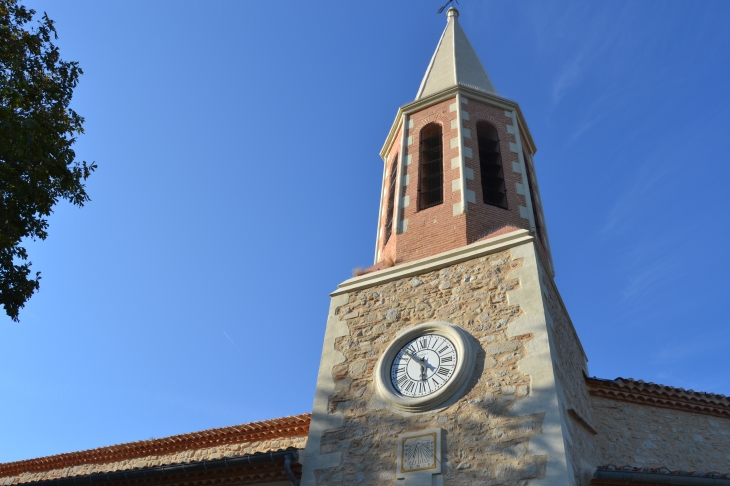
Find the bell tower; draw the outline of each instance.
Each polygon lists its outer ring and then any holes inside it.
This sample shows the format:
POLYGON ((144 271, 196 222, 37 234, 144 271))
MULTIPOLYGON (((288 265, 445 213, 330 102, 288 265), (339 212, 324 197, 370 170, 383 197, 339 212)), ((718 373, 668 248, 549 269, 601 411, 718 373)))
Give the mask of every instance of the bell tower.
POLYGON ((552 273, 552 261, 533 160, 536 147, 518 104, 500 97, 458 21, 459 12, 451 7, 447 14, 448 22, 421 83, 415 101, 400 108, 381 152, 384 163, 384 177, 374 263, 379 267, 408 262, 467 245, 487 237, 517 229, 526 229, 537 238, 542 258, 552 273))
POLYGON ((332 292, 303 467, 302 485, 482 486, 494 484, 578 486, 582 470, 600 464, 586 382, 587 358, 553 280, 554 271, 533 161, 536 148, 518 103, 500 97, 458 21, 458 11, 452 7, 447 14, 447 24, 414 101, 400 108, 381 151, 384 169, 374 267, 342 283, 332 292))

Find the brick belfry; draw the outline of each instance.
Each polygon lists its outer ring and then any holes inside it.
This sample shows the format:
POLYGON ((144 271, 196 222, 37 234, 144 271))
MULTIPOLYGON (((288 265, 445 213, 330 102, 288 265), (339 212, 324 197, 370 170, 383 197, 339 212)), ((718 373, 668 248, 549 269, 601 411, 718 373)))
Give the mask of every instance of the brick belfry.
POLYGON ((374 484, 381 485, 490 485, 494 484, 579 485, 581 470, 599 463, 589 395, 585 380, 587 359, 554 282, 554 272, 533 159, 536 148, 518 103, 500 97, 459 23, 457 9, 450 8, 445 28, 414 101, 400 108, 380 155, 385 160, 374 267, 343 283, 332 294, 305 457, 302 485, 374 484))

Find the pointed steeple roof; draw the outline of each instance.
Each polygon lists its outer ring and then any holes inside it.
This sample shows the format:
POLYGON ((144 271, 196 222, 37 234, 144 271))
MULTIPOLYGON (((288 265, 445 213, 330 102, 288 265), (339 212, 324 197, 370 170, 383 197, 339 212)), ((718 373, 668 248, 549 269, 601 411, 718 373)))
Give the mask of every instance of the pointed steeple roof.
POLYGON ((432 94, 456 85, 460 85, 497 95, 496 90, 465 33, 458 21, 459 11, 452 7, 447 12, 447 24, 416 95, 416 100, 426 97, 432 94))

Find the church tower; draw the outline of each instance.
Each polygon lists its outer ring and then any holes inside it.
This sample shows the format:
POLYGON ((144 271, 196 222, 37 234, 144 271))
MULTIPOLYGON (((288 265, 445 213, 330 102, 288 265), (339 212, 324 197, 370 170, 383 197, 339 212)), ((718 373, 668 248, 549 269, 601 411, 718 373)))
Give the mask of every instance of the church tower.
POLYGON ((460 24, 456 8, 447 11, 447 24, 414 101, 400 108, 381 152, 384 170, 374 266, 363 274, 341 283, 332 294, 303 469, 302 485, 490 485, 494 484, 579 485, 581 469, 599 464, 591 407, 584 377, 587 373, 586 356, 555 285, 553 266, 534 164, 536 148, 518 103, 500 97, 460 24))
POLYGON ((413 102, 400 108, 380 154, 385 162, 375 262, 381 266, 406 262, 464 246, 510 228, 525 228, 537 238, 543 259, 552 274, 552 263, 533 161, 536 148, 518 104, 500 97, 458 21, 458 11, 452 7, 447 14, 448 22, 413 102))

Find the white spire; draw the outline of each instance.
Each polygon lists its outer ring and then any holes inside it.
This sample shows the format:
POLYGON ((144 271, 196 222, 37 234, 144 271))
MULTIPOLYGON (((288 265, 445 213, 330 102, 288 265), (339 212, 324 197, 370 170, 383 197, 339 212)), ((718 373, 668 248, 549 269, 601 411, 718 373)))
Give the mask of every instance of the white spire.
POLYGON ((447 25, 444 31, 426 72, 416 96, 417 100, 456 85, 460 85, 497 95, 496 90, 477 55, 458 21, 459 11, 452 7, 447 12, 447 25))

